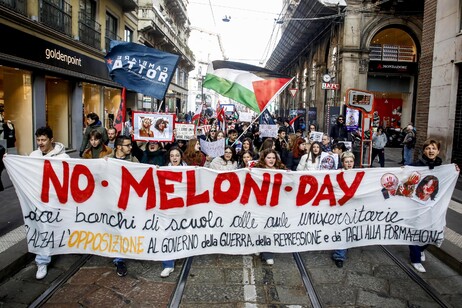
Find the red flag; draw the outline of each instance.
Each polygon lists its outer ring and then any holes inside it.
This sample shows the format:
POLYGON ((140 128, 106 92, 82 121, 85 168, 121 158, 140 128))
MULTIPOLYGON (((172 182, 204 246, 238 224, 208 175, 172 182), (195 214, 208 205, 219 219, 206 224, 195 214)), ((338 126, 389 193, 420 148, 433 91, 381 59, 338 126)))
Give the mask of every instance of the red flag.
POLYGON ((219 102, 216 110, 217 118, 217 119, 219 122, 223 122, 224 120, 225 111, 223 107, 222 107, 220 103, 219 102))
POLYGON ((202 110, 202 104, 200 104, 197 108, 195 112, 195 113, 192 118, 192 121, 197 127, 201 116, 202 110))
POLYGON ((289 122, 289 124, 292 128, 295 133, 295 131, 294 124, 296 120, 296 119, 300 117, 300 115, 299 115, 295 117, 289 122))
POLYGON ((125 120, 126 108, 125 100, 126 102, 126 90, 125 86, 122 90, 121 96, 121 100, 118 111, 117 110, 117 115, 113 123, 113 127, 117 130, 117 133, 123 132, 122 131, 125 120))

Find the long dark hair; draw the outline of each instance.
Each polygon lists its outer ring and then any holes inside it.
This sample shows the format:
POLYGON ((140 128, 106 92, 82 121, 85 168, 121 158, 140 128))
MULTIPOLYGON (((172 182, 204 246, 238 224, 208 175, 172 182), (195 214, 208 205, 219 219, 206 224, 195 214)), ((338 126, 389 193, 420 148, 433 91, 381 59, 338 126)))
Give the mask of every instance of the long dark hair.
POLYGON ((260 157, 258 161, 255 166, 255 168, 267 168, 265 161, 266 156, 267 156, 271 153, 275 154, 276 160, 274 167, 277 169, 281 169, 285 170, 287 169, 285 165, 283 164, 279 155, 277 151, 273 149, 266 149, 261 152, 260 157))
POLYGON ((310 156, 312 160, 312 163, 315 163, 317 157, 321 155, 322 151, 322 144, 320 142, 316 141, 314 142, 313 142, 310 148, 309 153, 310 156), (319 154, 315 154, 313 150, 314 149, 314 145, 316 145, 316 143, 319 147, 319 154))

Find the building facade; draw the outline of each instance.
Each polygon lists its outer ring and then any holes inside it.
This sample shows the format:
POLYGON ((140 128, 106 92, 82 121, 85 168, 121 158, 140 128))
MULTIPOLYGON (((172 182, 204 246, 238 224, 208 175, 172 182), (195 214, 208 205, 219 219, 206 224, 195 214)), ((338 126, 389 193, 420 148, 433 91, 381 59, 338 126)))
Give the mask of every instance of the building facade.
POLYGON ((193 56, 184 43, 189 33, 184 1, 165 1, 165 16, 159 19, 151 13, 150 27, 146 25, 146 9, 140 6, 137 0, 0 0, 0 32, 4 40, 0 47, 0 122, 14 124, 13 136, 11 131, 0 131, 0 141, 8 146, 8 153, 29 154, 35 147, 34 129, 48 124, 53 130, 55 140, 63 143, 68 150, 79 148, 85 126, 85 115, 91 112, 97 113, 106 129, 111 127, 121 101, 121 85, 112 81, 108 74, 104 59, 111 40, 120 40, 138 43, 165 51, 181 55, 181 60, 168 91, 164 104, 152 104, 154 100, 128 89, 126 99, 127 107, 133 110, 181 112, 187 100, 187 74, 193 67, 193 56), (139 16, 143 22, 139 24, 139 16))
POLYGON ((346 114, 345 97, 347 89, 358 89, 373 92, 375 96, 375 109, 377 113, 374 124, 386 127, 398 128, 415 121, 417 96, 418 68, 421 56, 423 9, 423 2, 415 0, 403 1, 367 1, 349 0, 337 2, 309 0, 305 1, 285 1, 285 17, 279 21, 284 31, 278 44, 267 62, 265 67, 296 77, 291 87, 299 90, 294 98, 287 92, 282 99, 279 115, 285 117, 291 115, 291 109, 303 110, 306 115, 307 122, 316 124, 320 130, 328 132, 339 113, 346 114))

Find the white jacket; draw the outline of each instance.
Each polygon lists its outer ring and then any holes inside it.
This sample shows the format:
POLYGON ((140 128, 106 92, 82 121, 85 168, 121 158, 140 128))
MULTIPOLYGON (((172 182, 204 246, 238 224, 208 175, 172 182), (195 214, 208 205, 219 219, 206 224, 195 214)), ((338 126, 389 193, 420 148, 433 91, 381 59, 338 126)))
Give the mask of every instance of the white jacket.
POLYGON ((69 155, 65 153, 65 148, 63 144, 58 142, 53 142, 52 145, 53 145, 53 149, 45 155, 43 155, 40 149, 35 150, 31 152, 29 156, 34 157, 55 157, 70 158, 70 156, 69 155))
POLYGON ((304 154, 301 158, 296 170, 298 171, 313 170, 319 170, 320 160, 320 155, 317 156, 314 163, 312 161, 311 157, 311 153, 307 153, 309 154, 304 154))
POLYGON ((228 161, 226 162, 221 156, 217 156, 219 157, 216 157, 211 161, 209 169, 210 168, 216 170, 227 171, 236 170, 238 166, 236 161, 234 162, 228 161))

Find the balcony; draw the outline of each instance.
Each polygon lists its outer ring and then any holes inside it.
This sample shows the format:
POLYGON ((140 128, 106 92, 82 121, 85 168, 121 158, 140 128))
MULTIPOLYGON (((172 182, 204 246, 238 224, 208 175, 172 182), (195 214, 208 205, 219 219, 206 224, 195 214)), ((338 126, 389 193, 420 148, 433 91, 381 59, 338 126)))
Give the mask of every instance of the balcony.
POLYGON ((25 16, 27 16, 27 11, 26 0, 0 0, 0 6, 4 6, 12 10, 25 16))
POLYGON ((107 52, 109 51, 110 47, 110 41, 113 40, 117 40, 121 41, 123 39, 115 33, 111 31, 107 30, 106 29, 105 42, 105 48, 107 52))
POLYGON ((122 8, 123 12, 130 12, 136 10, 138 7, 138 0, 119 0, 120 3, 122 8))
POLYGON ((86 44, 97 49, 101 49, 101 25, 97 22, 90 16, 85 13, 82 10, 79 14, 79 39, 81 42, 86 44))
POLYGON ((165 4, 167 9, 172 12, 176 15, 176 19, 182 24, 184 24, 187 20, 188 19, 186 5, 185 5, 183 0, 169 0, 171 1, 166 1, 165 4))
POLYGON ((171 50, 173 52, 181 55, 184 61, 188 62, 188 65, 193 66, 194 60, 194 56, 192 52, 183 41, 179 40, 173 28, 155 8, 151 6, 140 7, 141 13, 138 22, 139 31, 145 33, 144 37, 156 48, 167 45, 167 49, 164 46, 163 50, 171 50))
POLYGON ((40 22, 45 25, 51 28, 69 36, 72 36, 71 28, 72 26, 72 7, 69 3, 65 2, 60 2, 59 6, 50 1, 46 0, 42 0, 40 8, 40 22))

